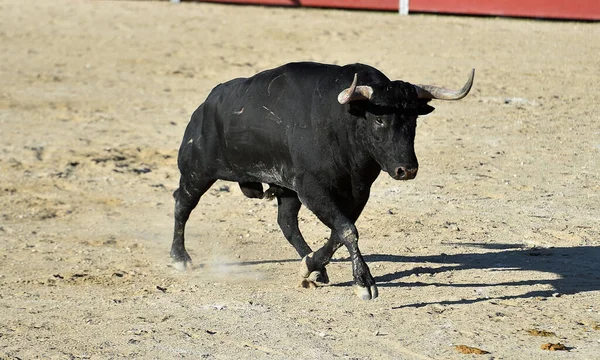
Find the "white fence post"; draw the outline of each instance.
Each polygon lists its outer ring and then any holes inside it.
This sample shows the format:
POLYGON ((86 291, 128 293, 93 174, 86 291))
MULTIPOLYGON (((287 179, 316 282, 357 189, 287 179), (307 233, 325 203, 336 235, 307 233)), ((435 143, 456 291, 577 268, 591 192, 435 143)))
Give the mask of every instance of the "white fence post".
POLYGON ((408 15, 409 13, 409 0, 399 0, 399 15, 408 15))

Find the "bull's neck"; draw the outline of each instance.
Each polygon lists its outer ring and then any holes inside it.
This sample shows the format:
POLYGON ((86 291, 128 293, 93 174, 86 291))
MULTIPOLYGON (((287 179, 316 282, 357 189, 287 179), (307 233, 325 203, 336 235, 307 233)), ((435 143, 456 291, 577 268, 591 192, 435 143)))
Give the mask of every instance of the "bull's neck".
POLYGON ((322 160, 332 165, 329 170, 331 171, 331 175, 341 183, 345 183, 349 180, 353 190, 360 189, 368 189, 375 180, 381 171, 380 165, 376 162, 371 154, 365 135, 365 130, 360 128, 365 126, 364 122, 360 122, 359 118, 346 113, 341 116, 332 116, 327 118, 315 127, 320 128, 316 133, 319 145, 324 151, 326 157, 322 160))
POLYGON ((348 139, 352 149, 352 158, 353 166, 355 170, 354 175, 359 174, 363 181, 370 186, 376 179, 381 171, 381 166, 376 161, 369 150, 370 148, 365 135, 364 122, 360 122, 358 118, 353 118, 353 125, 348 134, 348 139))

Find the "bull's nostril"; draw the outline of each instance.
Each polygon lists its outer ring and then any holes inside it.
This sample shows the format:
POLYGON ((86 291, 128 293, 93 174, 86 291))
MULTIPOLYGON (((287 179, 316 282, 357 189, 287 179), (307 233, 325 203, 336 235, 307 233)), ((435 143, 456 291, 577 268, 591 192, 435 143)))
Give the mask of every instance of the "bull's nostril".
POLYGON ((404 167, 400 167, 396 169, 396 177, 399 179, 404 179, 406 176, 406 169, 404 167))
POLYGON ((403 166, 396 168, 395 174, 395 178, 399 180, 407 180, 414 179, 416 176, 418 169, 419 168, 407 168, 403 166))

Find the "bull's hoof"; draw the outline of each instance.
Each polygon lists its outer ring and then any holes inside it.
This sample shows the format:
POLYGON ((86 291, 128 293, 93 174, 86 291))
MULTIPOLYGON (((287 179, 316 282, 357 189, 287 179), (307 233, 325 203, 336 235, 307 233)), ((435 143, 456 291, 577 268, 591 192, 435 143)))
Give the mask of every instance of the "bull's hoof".
POLYGON ((316 270, 312 264, 312 258, 315 252, 311 252, 302 259, 299 273, 301 277, 305 278, 314 283, 318 286, 328 284, 329 280, 325 267, 316 270))
POLYGON ((326 272, 316 271, 312 271, 314 272, 311 272, 307 279, 317 284, 328 284, 329 280, 326 272))
POLYGON ((184 248, 176 247, 172 247, 170 254, 172 261, 172 266, 179 271, 183 271, 188 270, 192 268, 192 259, 184 248))
POLYGON ((304 278, 308 278, 312 271, 309 267, 307 263, 312 259, 313 254, 314 256, 314 252, 311 252, 311 253, 305 256, 301 261, 301 265, 299 271, 299 275, 304 278))
POLYGON ((300 284, 299 286, 302 288, 309 289, 315 289, 319 286, 315 282, 308 279, 303 279, 300 284))
POLYGON ((172 265, 176 270, 181 271, 191 270, 192 269, 192 265, 191 261, 174 261, 172 265))
POLYGON ((362 300, 370 300, 374 299, 378 297, 378 290, 375 284, 374 284, 369 287, 365 287, 357 285, 354 285, 354 291, 357 296, 362 300))

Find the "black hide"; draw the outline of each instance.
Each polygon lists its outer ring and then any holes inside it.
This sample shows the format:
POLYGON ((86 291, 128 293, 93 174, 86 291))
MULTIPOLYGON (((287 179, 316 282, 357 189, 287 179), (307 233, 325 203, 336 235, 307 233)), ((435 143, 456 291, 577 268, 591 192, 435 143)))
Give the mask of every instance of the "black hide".
POLYGON ((400 81, 391 81, 377 69, 361 64, 339 66, 304 62, 287 64, 251 77, 231 80, 214 88, 204 103, 195 111, 185 132, 179 153, 178 163, 181 174, 180 187, 176 192, 175 231, 171 254, 175 261, 186 266, 191 260, 184 247, 184 228, 190 213, 204 192, 218 179, 238 182, 244 194, 249 197, 276 197, 279 204, 278 221, 284 235, 303 259, 303 276, 316 272, 318 280, 328 282, 325 268, 334 252, 342 245, 346 246, 352 259, 354 279, 361 297, 367 299, 377 297, 377 288, 358 248, 358 233, 354 224, 368 200, 370 188, 382 169, 395 179, 409 179, 415 177, 418 165, 414 150, 414 141, 417 116, 434 111, 425 100, 418 99, 413 85, 400 81), (326 245, 314 252, 305 242, 298 228, 297 215, 301 205, 307 206, 332 232, 326 245), (370 85, 374 91, 371 100, 354 101, 342 106, 337 100, 338 94, 349 86, 357 73, 358 85, 370 85), (267 184, 271 187, 265 193, 261 184, 267 184))

